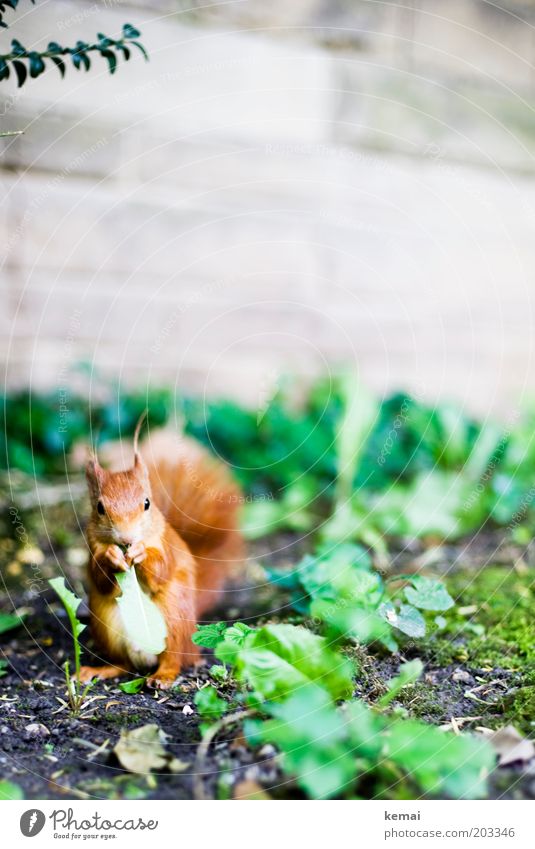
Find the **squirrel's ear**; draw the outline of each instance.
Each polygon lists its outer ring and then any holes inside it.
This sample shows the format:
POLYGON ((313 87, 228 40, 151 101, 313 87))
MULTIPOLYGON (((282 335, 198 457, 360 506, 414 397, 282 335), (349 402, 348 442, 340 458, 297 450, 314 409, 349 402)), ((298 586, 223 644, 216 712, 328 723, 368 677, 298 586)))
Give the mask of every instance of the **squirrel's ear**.
POLYGON ((138 446, 140 430, 148 414, 147 408, 141 415, 136 425, 134 436, 134 467, 136 471, 146 477, 148 477, 148 474, 146 466, 139 452, 138 446))
POLYGON ((138 451, 138 444, 140 431, 143 424, 148 414, 148 409, 145 409, 139 418, 135 428, 133 444, 134 449, 134 453, 137 457, 139 452, 138 451))
POLYGON ((148 471, 145 463, 143 459, 138 451, 136 451, 134 459, 134 468, 138 474, 142 475, 143 477, 148 478, 148 471))
POLYGON ((100 493, 101 485, 104 472, 98 461, 98 459, 95 454, 87 462, 85 471, 89 490, 91 497, 95 499, 99 497, 100 493))

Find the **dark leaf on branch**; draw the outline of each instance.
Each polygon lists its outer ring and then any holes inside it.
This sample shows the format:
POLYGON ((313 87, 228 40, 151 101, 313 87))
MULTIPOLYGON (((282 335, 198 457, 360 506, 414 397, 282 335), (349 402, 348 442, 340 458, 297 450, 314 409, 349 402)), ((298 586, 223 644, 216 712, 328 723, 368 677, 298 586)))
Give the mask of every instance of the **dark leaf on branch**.
POLYGON ((135 39, 140 37, 141 33, 138 29, 127 23, 123 25, 123 34, 124 38, 131 39, 135 39))
POLYGON ((63 78, 65 74, 66 67, 64 61, 60 58, 56 56, 51 56, 51 60, 58 68, 62 77, 63 78))
POLYGON ((18 87, 21 87, 24 83, 27 77, 27 70, 25 65, 22 61, 18 60, 14 60, 13 64, 17 77, 18 83, 18 87))
POLYGON ((100 52, 102 57, 106 59, 108 63, 109 67, 110 74, 114 74, 117 67, 117 59, 114 53, 109 50, 105 50, 101 49, 100 52))
POLYGON ((29 55, 30 76, 34 78, 38 77, 42 73, 44 72, 46 68, 45 63, 38 52, 32 51, 29 55))

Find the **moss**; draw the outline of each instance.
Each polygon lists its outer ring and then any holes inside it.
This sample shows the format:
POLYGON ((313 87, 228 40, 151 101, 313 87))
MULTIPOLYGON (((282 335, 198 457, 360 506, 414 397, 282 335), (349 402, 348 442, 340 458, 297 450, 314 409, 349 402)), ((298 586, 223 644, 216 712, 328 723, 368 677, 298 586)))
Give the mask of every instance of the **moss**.
MULTIPOLYGON (((535 733, 535 629, 533 613, 535 606, 534 570, 525 568, 520 572, 500 566, 488 566, 475 573, 466 571, 453 574, 447 579, 448 590, 458 603, 448 614, 448 624, 443 631, 436 630, 429 641, 421 641, 420 650, 430 665, 444 667, 451 664, 463 667, 477 675, 505 670, 514 673, 508 680, 513 687, 498 706, 483 712, 489 725, 511 723, 524 733, 535 733)), ((421 707, 417 702, 411 706, 411 711, 422 715, 421 707)), ((434 694, 428 689, 427 702, 432 704, 434 694)))
POLYGON ((522 574, 501 567, 489 566, 474 574, 465 572, 452 575, 447 581, 449 591, 457 601, 457 606, 451 614, 447 629, 441 633, 436 633, 428 646, 441 665, 458 660, 476 668, 498 668, 512 670, 521 670, 535 662, 535 650, 533 610, 535 606, 535 586, 533 570, 527 570, 522 574), (483 634, 476 633, 482 626, 483 634), (463 610, 468 612, 463 616, 463 610))
POLYGON ((535 685, 530 685, 522 687, 510 694, 504 699, 503 708, 504 715, 508 721, 515 725, 520 732, 533 735, 535 732, 535 685))
POLYGON ((403 689, 396 700, 409 710, 411 715, 420 718, 442 718, 444 713, 443 707, 437 699, 437 694, 432 686, 431 688, 428 683, 418 682, 403 689))

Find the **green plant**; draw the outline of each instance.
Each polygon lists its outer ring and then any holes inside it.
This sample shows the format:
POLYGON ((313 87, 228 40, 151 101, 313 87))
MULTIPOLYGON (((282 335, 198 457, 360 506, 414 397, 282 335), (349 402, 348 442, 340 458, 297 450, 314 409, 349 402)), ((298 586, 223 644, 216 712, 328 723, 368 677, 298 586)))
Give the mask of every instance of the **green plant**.
POLYGON ((18 627, 22 624, 24 617, 16 614, 12 614, 0 613, 0 634, 2 634, 18 627))
POLYGON ((24 799, 24 792, 20 786, 8 780, 2 779, 0 782, 0 800, 4 800, 11 801, 24 799))
POLYGON ((73 639, 75 676, 70 675, 70 665, 68 659, 64 665, 69 707, 74 715, 78 715, 85 704, 87 694, 92 685, 90 681, 84 688, 80 682, 80 668, 81 648, 79 638, 85 627, 78 619, 76 614, 81 601, 77 596, 66 587, 64 578, 59 577, 49 580, 50 585, 58 595, 64 606, 68 616, 73 639))
POLYGON ((269 579, 289 592, 292 605, 300 613, 311 616, 321 622, 328 635, 335 640, 354 639, 361 643, 381 642, 391 651, 397 651, 396 632, 412 637, 424 637, 426 632, 426 623, 421 611, 445 611, 455 604, 443 584, 435 579, 419 575, 396 576, 397 589, 393 592, 374 568, 369 553, 359 545, 348 543, 337 545, 325 543, 312 555, 307 555, 290 571, 282 572, 266 569, 269 579))
MULTIPOLYGON (((245 633, 237 640, 227 639, 227 629, 218 626, 215 655, 232 668, 237 679, 246 689, 246 698, 259 718, 245 721, 244 732, 252 746, 270 742, 280 750, 282 769, 312 798, 354 795, 372 781, 375 795, 389 797, 393 785, 403 779, 413 785, 417 792, 432 796, 444 794, 456 798, 478 798, 486 794, 486 778, 496 759, 487 741, 467 735, 455 736, 417 721, 400 719, 386 710, 403 688, 414 683, 422 672, 422 663, 417 661, 402 665, 399 675, 388 683, 388 690, 374 709, 358 699, 337 704, 338 700, 351 698, 353 667, 341 653, 330 648, 325 640, 298 626, 272 625, 245 633)), ((225 704, 213 687, 197 699, 220 718, 225 710, 225 704)), ((213 648, 216 629, 204 632, 202 626, 198 631, 198 642, 206 636, 213 648)))
MULTIPOLYGON (((49 43, 46 50, 28 50, 16 39, 12 40, 10 53, 0 54, 0 81, 9 79, 13 71, 19 88, 30 78, 37 78, 47 70, 47 62, 56 66, 61 76, 65 75, 66 69, 65 56, 70 59, 75 69, 88 71, 91 66, 90 54, 98 55, 107 62, 109 73, 115 73, 117 66, 117 58, 120 54, 126 62, 130 59, 132 46, 140 51, 145 59, 149 59, 146 50, 138 40, 141 34, 136 28, 129 24, 124 24, 120 38, 114 39, 99 32, 96 41, 90 43, 79 40, 71 47, 66 47, 54 42, 49 43)), ((0 4, 0 26, 7 28, 4 16, 6 8, 14 10, 18 7, 18 0, 8 0, 0 4)))
POLYGON ((200 727, 201 733, 205 734, 212 726, 213 723, 218 721, 225 714, 229 708, 229 704, 219 696, 215 687, 208 685, 199 690, 196 694, 194 700, 197 710, 203 721, 200 727))
POLYGON ((119 685, 119 689, 123 692, 129 694, 136 694, 140 692, 143 688, 145 684, 146 678, 144 677, 138 677, 125 682, 121 682, 119 685))

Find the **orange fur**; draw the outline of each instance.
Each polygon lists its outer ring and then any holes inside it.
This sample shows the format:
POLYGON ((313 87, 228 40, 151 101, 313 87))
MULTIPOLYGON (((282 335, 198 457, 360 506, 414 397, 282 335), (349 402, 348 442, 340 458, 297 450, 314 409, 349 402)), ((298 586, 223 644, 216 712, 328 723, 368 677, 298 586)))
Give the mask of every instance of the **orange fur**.
MULTIPOLYGON (((93 513, 86 531, 90 550, 89 575, 89 598, 92 632, 97 643, 112 665, 108 667, 83 667, 81 677, 86 680, 93 674, 99 677, 112 677, 119 669, 126 672, 156 665, 156 671, 147 679, 155 686, 170 687, 182 668, 198 660, 198 649, 191 640, 198 618, 218 602, 227 580, 236 576, 243 562, 244 546, 238 523, 240 493, 227 468, 192 440, 163 432, 158 433, 138 452, 136 430, 133 465, 125 471, 106 471, 95 458, 88 463, 86 471, 93 513), (145 657, 126 639, 116 599, 119 592, 114 573, 134 566, 143 588, 160 608, 167 625, 167 647, 157 658, 145 657)), ((112 458, 116 465, 118 450, 114 449, 112 458)))

